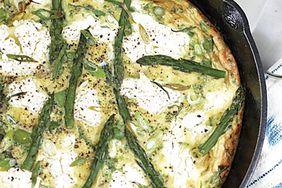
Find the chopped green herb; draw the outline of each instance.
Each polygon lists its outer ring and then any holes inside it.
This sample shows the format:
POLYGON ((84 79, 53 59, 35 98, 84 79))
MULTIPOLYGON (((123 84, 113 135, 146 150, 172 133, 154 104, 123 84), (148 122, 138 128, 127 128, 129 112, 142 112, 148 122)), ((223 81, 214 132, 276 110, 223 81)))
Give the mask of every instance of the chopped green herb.
POLYGON ((7 11, 3 8, 0 8, 0 23, 2 23, 7 21, 9 16, 7 11))
POLYGON ((64 107, 65 102, 66 92, 64 89, 63 91, 61 91, 59 92, 54 94, 54 99, 56 103, 59 107, 64 107))
POLYGON ((155 8, 154 6, 153 13, 156 15, 154 16, 161 17, 165 15, 165 9, 163 7, 157 6, 155 8))
POLYGON ((212 38, 213 37, 207 37, 205 38, 204 39, 203 44, 202 44, 204 49, 209 53, 213 51, 214 46, 214 42, 212 38))
POLYGON ((139 129, 142 131, 149 132, 149 133, 153 131, 152 127, 150 126, 148 121, 144 119, 140 112, 136 112, 134 115, 134 119, 136 120, 136 125, 138 128, 139 129))
POLYGON ((96 77, 99 78, 106 78, 106 75, 103 68, 88 61, 85 61, 83 62, 84 64, 85 71, 86 69, 91 75, 96 77))
POLYGON ((201 21, 200 24, 201 29, 206 32, 208 32, 209 31, 209 27, 207 23, 205 21, 201 21))
POLYGON ((9 100, 15 97, 19 97, 23 95, 27 94, 27 92, 20 92, 15 94, 14 94, 8 97, 7 96, 7 100, 9 100))
POLYGON ((82 6, 81 5, 69 4, 70 5, 73 7, 78 8, 84 9, 88 11, 93 13, 94 15, 98 17, 101 16, 105 16, 106 14, 106 13, 100 10, 94 8, 94 7, 90 5, 86 5, 82 6))
POLYGON ((25 55, 19 55, 11 54, 7 54, 7 57, 14 60, 21 62, 37 62, 37 61, 30 57, 25 55))
POLYGON ((168 99, 170 99, 170 96, 168 91, 160 84, 154 81, 150 81, 156 85, 163 91, 167 94, 168 99))
POLYGON ((0 171, 7 171, 14 166, 15 166, 16 162, 15 159, 7 158, 3 159, 1 159, 0 162, 0 171))
POLYGON ((26 131, 21 129, 17 129, 14 133, 14 137, 13 138, 16 143, 21 144, 30 144, 32 140, 31 141, 31 136, 29 132, 26 131))
POLYGON ((15 131, 11 130, 7 132, 1 142, 0 147, 0 153, 7 150, 12 146, 14 142, 13 138, 14 134, 14 132, 15 131))
POLYGON ((193 37, 195 34, 196 33, 192 30, 196 28, 191 26, 189 26, 191 27, 186 27, 182 29, 178 30, 174 30, 172 29, 173 32, 182 32, 186 33, 191 37, 193 37))
POLYGON ((80 166, 84 164, 88 159, 83 157, 78 157, 69 165, 72 167, 76 166, 80 166))
POLYGON ((37 10, 32 12, 32 14, 33 14, 38 17, 43 21, 50 20, 51 18, 50 19, 51 14, 51 11, 44 9, 39 9, 37 10))

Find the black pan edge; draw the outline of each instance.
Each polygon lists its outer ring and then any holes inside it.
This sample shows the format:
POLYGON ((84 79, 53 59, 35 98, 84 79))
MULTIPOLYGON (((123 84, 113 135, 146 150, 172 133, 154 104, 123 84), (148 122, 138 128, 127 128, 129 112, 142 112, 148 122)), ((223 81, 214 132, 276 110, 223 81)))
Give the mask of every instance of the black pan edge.
POLYGON ((228 177, 223 187, 238 187, 242 188, 247 187, 259 160, 265 136, 265 131, 267 119, 267 93, 265 79, 260 56, 250 30, 249 24, 245 14, 239 5, 232 0, 190 0, 193 4, 201 10, 204 14, 216 27, 222 35, 225 41, 230 48, 238 64, 241 80, 247 91, 246 94, 246 101, 244 117, 238 148, 228 177))
POLYGON ((224 0, 233 6, 239 13, 241 16, 244 26, 244 34, 249 43, 249 45, 254 55, 254 57, 259 77, 259 82, 261 90, 261 110, 260 123, 260 127, 258 135, 257 143, 255 151, 253 155, 252 161, 242 182, 240 186, 240 188, 242 188, 247 187, 248 183, 251 183, 249 181, 253 174, 255 170, 261 154, 264 140, 265 138, 265 133, 267 121, 267 92, 264 73, 260 56, 256 45, 250 30, 249 23, 246 15, 242 9, 237 3, 232 0, 224 0))

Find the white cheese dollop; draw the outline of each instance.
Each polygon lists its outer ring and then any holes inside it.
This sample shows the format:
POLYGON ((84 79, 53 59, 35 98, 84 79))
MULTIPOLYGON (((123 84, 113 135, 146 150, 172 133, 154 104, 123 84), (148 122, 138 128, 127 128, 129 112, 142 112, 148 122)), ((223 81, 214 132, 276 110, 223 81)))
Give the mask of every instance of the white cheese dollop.
POLYGON ((75 139, 75 135, 71 134, 67 135, 63 134, 60 137, 59 141, 56 145, 53 141, 46 139, 43 140, 42 149, 39 153, 38 158, 39 161, 42 160, 46 162, 51 165, 46 167, 54 178, 56 187, 59 188, 66 188, 73 187, 76 182, 75 169, 69 165, 76 159, 78 155, 77 154, 74 150, 75 139))
MULTIPOLYGON (((28 171, 19 169, 20 168, 12 168, 7 171, 0 171, 0 187, 3 188, 12 188, 27 187, 31 187, 32 185, 31 177, 32 173, 28 171)), ((36 185, 35 184, 34 188, 38 188, 40 183, 40 179, 38 178, 36 185)))
POLYGON ((2 43, 9 35, 8 26, 4 25, 0 25, 0 42, 2 43))
POLYGON ((136 188, 140 187, 139 185, 147 186, 149 184, 144 176, 141 168, 137 166, 136 167, 125 165, 121 171, 118 170, 114 171, 112 175, 112 179, 109 185, 110 188, 136 188), (136 168, 137 167, 139 168, 139 170, 136 168))
POLYGON ((48 29, 42 26, 42 24, 33 21, 21 20, 20 21, 16 21, 14 22, 15 30, 15 35, 18 39, 22 48, 22 53, 33 58, 38 61, 44 61, 48 60, 49 53, 48 48, 49 45, 51 41, 48 29))
POLYGON ((91 126, 98 126, 101 120, 101 108, 97 92, 91 85, 88 81, 84 81, 78 88, 75 103, 74 117, 78 120, 83 121, 88 125, 91 126))
POLYGON ((214 110, 223 108, 223 107, 228 105, 229 103, 230 105, 234 96, 234 91, 224 88, 226 89, 221 89, 217 91, 213 92, 210 92, 206 94, 207 103, 205 104, 205 108, 209 110, 210 109, 214 109, 214 110))
POLYGON ((102 23, 98 18, 91 16, 93 15, 88 15, 87 17, 76 20, 71 23, 63 29, 63 36, 68 43, 74 43, 78 42, 80 35, 80 31, 89 28, 90 31, 92 35, 96 38, 98 42, 112 43, 114 40, 117 32, 118 26, 118 24, 116 20, 111 16, 107 16, 106 18, 106 22, 102 23))
POLYGON ((26 108, 31 112, 35 114, 38 114, 41 110, 44 104, 47 99, 47 94, 39 91, 34 80, 31 78, 25 78, 27 79, 12 82, 8 87, 9 96, 11 96, 22 92, 26 92, 24 94, 16 97, 12 97, 9 102, 9 104, 15 107, 19 107, 26 108))
POLYGON ((149 77, 148 79, 144 74, 140 74, 140 79, 136 79, 130 78, 124 80, 121 89, 121 94, 131 99, 132 99, 136 100, 139 106, 147 111, 152 114, 156 114, 161 112, 165 110, 168 106, 172 105, 176 102, 177 102, 180 96, 181 96, 180 92, 172 90, 168 88, 164 88, 168 93, 168 94, 158 86, 150 81, 149 77))
POLYGON ((41 24, 30 20, 22 20, 13 22, 14 28, 14 33, 19 43, 16 43, 15 39, 7 36, 10 34, 6 31, 8 30, 7 26, 0 26, 0 34, 2 34, 0 41, 0 49, 3 54, 0 60, 0 73, 4 75, 11 76, 25 76, 33 74, 37 70, 39 66, 48 61, 49 52, 48 47, 50 43, 50 36, 47 28, 41 24), (36 60, 38 62, 20 62, 8 58, 6 54, 21 55, 26 55, 36 60))
POLYGON ((134 32, 130 35, 125 37, 124 41, 123 46, 125 50, 125 54, 134 62, 138 59, 145 55, 151 55, 160 54, 170 56, 174 58, 181 58, 189 44, 190 38, 186 33, 178 32, 173 32, 171 28, 162 24, 158 23, 153 17, 145 13, 132 12, 133 19, 136 23, 132 24, 134 32), (145 43, 142 39, 141 35, 139 32, 139 24, 143 26, 147 33, 149 37, 150 43, 145 43))
POLYGON ((200 172, 198 171, 196 167, 193 163, 193 159, 191 155, 189 150, 182 147, 181 146, 178 142, 178 141, 172 138, 169 138, 168 140, 164 142, 164 146, 162 150, 163 154, 165 157, 165 163, 168 168, 168 172, 170 176, 174 177, 174 187, 177 188, 182 188, 186 187, 187 180, 191 178, 192 179, 197 180, 200 176, 200 172))
MULTIPOLYGON (((191 133, 192 133, 192 138, 190 139, 194 139, 198 136, 207 132, 212 128, 207 126, 206 127, 205 120, 206 116, 205 111, 195 111, 197 112, 192 112, 185 115, 182 120, 180 120, 179 124, 182 125, 180 129, 179 126, 175 126, 174 128, 175 132, 180 133, 178 134, 179 138, 181 138, 180 134, 181 135, 185 138, 185 137, 183 134, 185 129, 191 133)), ((187 139, 187 136, 186 137, 187 139)))

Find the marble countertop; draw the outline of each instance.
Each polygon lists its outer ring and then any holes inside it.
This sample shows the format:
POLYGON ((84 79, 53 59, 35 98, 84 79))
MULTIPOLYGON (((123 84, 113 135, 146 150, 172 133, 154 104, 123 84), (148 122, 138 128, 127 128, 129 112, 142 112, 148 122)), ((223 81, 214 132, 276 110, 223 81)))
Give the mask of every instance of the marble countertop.
POLYGON ((249 20, 251 29, 259 51, 260 53, 264 69, 266 70, 276 63, 280 59, 282 58, 282 0, 235 0, 244 10, 249 20))

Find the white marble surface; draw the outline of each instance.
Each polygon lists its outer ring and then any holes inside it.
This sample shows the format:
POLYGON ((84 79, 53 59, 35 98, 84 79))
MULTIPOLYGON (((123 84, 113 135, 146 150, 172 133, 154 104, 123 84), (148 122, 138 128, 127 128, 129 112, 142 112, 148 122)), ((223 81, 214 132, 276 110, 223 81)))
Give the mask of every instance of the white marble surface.
POLYGON ((271 66, 277 62, 282 56, 282 0, 235 0, 243 9, 247 15, 249 20, 253 35, 258 47, 261 57, 264 69, 267 70, 271 66))

